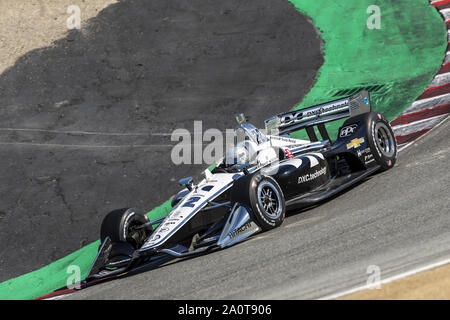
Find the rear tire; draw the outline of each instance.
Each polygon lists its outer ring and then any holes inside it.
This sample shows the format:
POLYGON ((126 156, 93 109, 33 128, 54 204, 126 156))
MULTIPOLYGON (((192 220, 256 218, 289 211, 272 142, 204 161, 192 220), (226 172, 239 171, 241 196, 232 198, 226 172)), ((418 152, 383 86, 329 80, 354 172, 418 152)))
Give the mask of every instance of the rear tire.
POLYGON ((149 221, 148 217, 146 215, 139 213, 133 208, 125 208, 112 211, 105 216, 102 223, 100 233, 102 243, 106 237, 110 238, 112 242, 125 242, 130 244, 135 249, 140 248, 148 237, 149 233, 146 229, 141 229, 137 230, 136 227, 144 224, 149 221))
POLYGON ((379 113, 372 112, 368 114, 367 129, 368 143, 375 160, 378 165, 382 168, 379 170, 384 171, 390 169, 395 165, 397 158, 397 146, 395 136, 389 122, 379 113))
POLYGON ((258 174, 253 176, 250 182, 248 191, 249 193, 249 201, 253 215, 257 223, 262 229, 264 231, 275 228, 281 225, 284 220, 286 209, 284 196, 280 187, 274 178, 258 174))

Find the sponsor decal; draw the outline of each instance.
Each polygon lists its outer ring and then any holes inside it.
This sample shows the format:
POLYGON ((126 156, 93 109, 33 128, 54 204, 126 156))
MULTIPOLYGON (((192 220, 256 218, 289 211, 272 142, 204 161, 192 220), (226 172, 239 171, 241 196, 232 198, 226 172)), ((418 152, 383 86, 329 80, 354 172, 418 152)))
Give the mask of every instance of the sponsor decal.
POLYGON ((363 150, 359 150, 357 151, 358 157, 362 157, 361 156, 366 154, 370 154, 371 152, 370 148, 367 148, 363 150))
POLYGON ((297 121, 301 120, 303 117, 303 112, 299 111, 297 112, 291 113, 281 117, 281 121, 283 125, 289 125, 296 122, 297 121))
POLYGON ((369 105, 369 98, 367 97, 364 98, 364 103, 367 105, 369 105))
POLYGON ((290 138, 278 136, 270 136, 271 141, 272 140, 276 140, 284 142, 286 142, 294 144, 298 144, 299 142, 298 140, 290 138))
POLYGON ((327 169, 328 168, 324 167, 323 168, 311 174, 307 174, 299 177, 298 180, 298 184, 300 184, 317 179, 319 177, 326 174, 327 173, 327 169))
POLYGON ((306 117, 311 116, 319 116, 322 114, 348 107, 348 100, 345 101, 340 103, 329 105, 331 106, 325 106, 318 108, 317 109, 305 112, 305 115, 306 117))
POLYGON ((364 158, 365 165, 366 164, 368 164, 376 160, 374 159, 372 154, 368 154, 370 155, 366 155, 364 158))
POLYGON ((240 227, 232 231, 229 235, 230 239, 232 239, 241 233, 245 231, 251 227, 251 221, 249 221, 240 227))
POLYGON ((353 139, 350 143, 347 144, 347 149, 355 148, 355 149, 357 148, 365 141, 364 138, 355 138, 357 139, 353 139))
POLYGON ((365 165, 366 164, 367 164, 374 161, 373 156, 373 155, 370 148, 368 148, 361 150, 357 150, 357 154, 359 158, 363 157, 365 165))
POLYGON ((349 100, 345 99, 336 103, 320 106, 311 110, 303 111, 296 111, 291 113, 285 114, 280 116, 281 126, 288 126, 296 123, 303 119, 307 119, 312 118, 319 117, 324 114, 337 111, 343 111, 348 109, 349 104, 349 100))
POLYGON ((351 135, 354 133, 357 127, 357 125, 355 124, 353 125, 347 126, 341 129, 340 134, 340 136, 341 138, 350 136, 351 135))

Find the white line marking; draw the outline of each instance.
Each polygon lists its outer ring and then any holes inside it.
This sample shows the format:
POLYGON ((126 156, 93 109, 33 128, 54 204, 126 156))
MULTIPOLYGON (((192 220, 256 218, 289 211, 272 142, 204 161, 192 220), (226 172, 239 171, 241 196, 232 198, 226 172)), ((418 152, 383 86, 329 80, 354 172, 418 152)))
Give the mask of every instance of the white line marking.
POLYGON ((426 133, 420 136, 414 140, 410 142, 405 145, 404 144, 400 150, 399 148, 399 152, 405 149, 410 146, 416 142, 420 140, 429 133, 431 132, 442 125, 444 123, 445 123, 448 118, 445 118, 445 119, 436 125, 432 128, 426 133))
POLYGON ((398 153, 399 152, 404 150, 416 142, 420 140, 429 133, 431 132, 442 125, 444 123, 445 123, 448 118, 445 118, 445 119, 436 125, 432 128, 426 133, 420 136, 414 140, 405 144, 403 144, 401 148, 398 149, 398 153))
POLYGON ((28 146, 51 147, 57 147, 80 148, 134 148, 155 147, 174 147, 171 145, 156 145, 158 144, 150 145, 86 145, 64 144, 41 143, 18 142, 0 142, 0 147, 1 145, 22 146, 28 146))
MULTIPOLYGON (((401 273, 397 275, 389 277, 385 279, 380 282, 381 285, 389 283, 415 274, 435 268, 450 263, 450 257, 443 260, 438 262, 437 262, 424 266, 416 268, 406 272, 401 273)), ((317 299, 320 300, 328 300, 335 299, 341 297, 361 291, 369 289, 367 285, 364 285, 347 290, 343 291, 333 294, 317 299)))
POLYGON ((69 294, 64 294, 56 296, 43 299, 41 300, 59 300, 66 297, 73 295, 73 293, 67 293, 69 294))
POLYGON ((400 152, 404 150, 415 142, 415 141, 416 140, 412 141, 402 145, 402 146, 398 148, 398 152, 400 152))
POLYGON ((105 132, 83 131, 75 131, 53 130, 42 129, 24 128, 0 128, 0 131, 14 131, 35 132, 39 132, 50 133, 63 134, 86 135, 94 135, 117 136, 169 136, 172 134, 168 133, 123 133, 105 132))

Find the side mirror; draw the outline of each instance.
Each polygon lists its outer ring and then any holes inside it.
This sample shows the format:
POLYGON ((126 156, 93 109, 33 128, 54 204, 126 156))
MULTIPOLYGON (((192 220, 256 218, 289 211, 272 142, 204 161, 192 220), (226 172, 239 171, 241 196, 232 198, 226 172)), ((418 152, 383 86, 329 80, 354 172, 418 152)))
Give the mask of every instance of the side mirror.
POLYGON ((192 177, 188 177, 186 178, 180 179, 179 182, 180 185, 187 188, 188 190, 192 191, 194 185, 192 177))

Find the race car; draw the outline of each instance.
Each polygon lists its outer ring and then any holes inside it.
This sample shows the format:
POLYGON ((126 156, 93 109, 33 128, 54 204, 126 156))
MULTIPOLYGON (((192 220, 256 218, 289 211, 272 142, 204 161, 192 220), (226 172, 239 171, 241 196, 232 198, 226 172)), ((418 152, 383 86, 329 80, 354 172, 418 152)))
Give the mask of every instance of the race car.
POLYGON ((100 233, 101 245, 87 277, 89 280, 121 275, 140 266, 164 260, 164 258, 181 258, 207 252, 212 249, 229 247, 258 233, 278 227, 283 223, 286 211, 309 206, 338 193, 374 173, 392 168, 396 162, 397 154, 396 140, 389 123, 381 113, 371 111, 369 91, 362 91, 355 95, 308 108, 277 115, 265 121, 265 133, 248 122, 242 114, 237 115, 238 125, 235 130, 234 144, 213 170, 205 170, 203 180, 195 184, 192 178, 181 179, 182 190, 172 198, 172 211, 165 217, 152 221, 144 214, 133 208, 118 209, 107 214, 102 223, 100 233), (339 129, 336 141, 331 141, 324 123, 347 118, 339 129), (309 140, 290 138, 289 133, 305 129, 309 140), (321 140, 316 136, 315 126, 320 134, 321 140))

